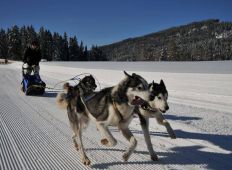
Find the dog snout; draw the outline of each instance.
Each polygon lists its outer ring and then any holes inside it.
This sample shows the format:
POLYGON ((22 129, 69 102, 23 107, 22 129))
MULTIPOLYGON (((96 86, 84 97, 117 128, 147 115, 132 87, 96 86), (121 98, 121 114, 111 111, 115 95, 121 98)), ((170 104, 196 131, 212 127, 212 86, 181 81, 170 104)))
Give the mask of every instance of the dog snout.
POLYGON ((169 106, 166 106, 165 109, 166 111, 169 110, 169 106))
POLYGON ((149 99, 151 101, 153 101, 155 97, 153 94, 150 94, 149 99))

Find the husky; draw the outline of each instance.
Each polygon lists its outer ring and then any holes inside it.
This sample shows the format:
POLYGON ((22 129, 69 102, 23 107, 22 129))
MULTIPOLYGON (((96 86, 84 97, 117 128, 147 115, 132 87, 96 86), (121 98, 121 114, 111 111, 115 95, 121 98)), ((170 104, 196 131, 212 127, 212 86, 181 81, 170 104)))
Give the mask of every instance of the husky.
MULTIPOLYGON (((86 99, 84 95, 79 96, 81 101, 77 101, 75 95, 70 97, 71 101, 64 98, 61 100, 58 96, 58 104, 63 106, 62 102, 64 102, 67 107, 67 111, 69 116, 69 120, 73 123, 74 130, 74 134, 73 138, 76 138, 78 136, 79 145, 77 145, 80 150, 81 157, 82 161, 85 165, 89 165, 91 163, 89 159, 86 154, 82 141, 82 129, 88 124, 89 120, 94 121, 103 138, 101 141, 101 145, 111 146, 115 146, 117 143, 117 141, 109 131, 108 126, 116 126, 122 134, 129 142, 129 146, 124 153, 122 157, 124 161, 127 161, 135 149, 137 145, 137 141, 129 129, 129 125, 133 117, 134 110, 137 105, 142 105, 144 102, 149 100, 150 94, 149 89, 149 85, 145 79, 138 75, 134 73, 131 75, 124 71, 125 77, 124 79, 120 81, 117 85, 103 89, 98 92, 94 92, 93 96, 87 99, 86 99)), ((74 143, 75 145, 78 143, 74 143)))
POLYGON ((165 113, 169 108, 167 101, 168 99, 168 92, 164 83, 162 79, 161 79, 159 84, 153 82, 149 84, 149 90, 151 93, 150 97, 150 101, 142 104, 141 106, 137 107, 136 108, 134 112, 138 114, 140 122, 144 136, 147 147, 152 160, 157 162, 158 158, 156 154, 153 149, 149 133, 149 128, 148 130, 149 124, 149 118, 155 117, 158 123, 159 124, 165 126, 167 131, 172 139, 176 139, 176 136, 168 121, 164 119, 163 113, 165 113))
MULTIPOLYGON (((78 143, 76 139, 78 133, 80 133, 79 129, 79 125, 81 124, 77 123, 80 121, 78 115, 75 113, 79 112, 82 113, 84 109, 84 105, 82 103, 80 96, 88 97, 92 95, 97 86, 95 82, 95 80, 92 75, 88 75, 90 76, 86 76, 82 79, 80 81, 77 85, 73 86, 72 86, 68 83, 64 83, 63 88, 64 92, 58 93, 57 97, 56 98, 56 102, 59 108, 62 109, 67 109, 67 112, 71 129, 72 129, 73 133, 72 139, 76 150, 80 150, 79 149, 78 143)), ((81 121, 87 122, 87 120, 83 119, 81 121)))

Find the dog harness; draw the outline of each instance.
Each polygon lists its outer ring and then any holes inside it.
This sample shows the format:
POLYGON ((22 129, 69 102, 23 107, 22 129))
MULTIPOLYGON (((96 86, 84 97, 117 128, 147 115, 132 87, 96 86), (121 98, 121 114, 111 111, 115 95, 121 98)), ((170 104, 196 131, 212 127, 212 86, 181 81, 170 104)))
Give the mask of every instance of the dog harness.
POLYGON ((123 117, 119 110, 118 109, 114 100, 112 99, 113 108, 114 108, 116 114, 119 119, 119 122, 123 121, 123 117))

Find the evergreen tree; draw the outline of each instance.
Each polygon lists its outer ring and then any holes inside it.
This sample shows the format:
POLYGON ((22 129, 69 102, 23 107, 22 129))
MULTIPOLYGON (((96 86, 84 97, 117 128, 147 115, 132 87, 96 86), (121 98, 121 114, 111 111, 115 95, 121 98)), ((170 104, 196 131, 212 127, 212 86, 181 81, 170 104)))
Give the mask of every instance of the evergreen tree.
POLYGON ((52 60, 57 61, 63 60, 62 59, 62 45, 63 41, 62 43, 62 38, 58 33, 54 33, 53 38, 53 55, 52 60))
POLYGON ((47 29, 45 36, 46 34, 46 39, 45 40, 47 45, 46 56, 48 61, 52 61, 53 51, 54 53, 53 47, 52 49, 53 45, 53 41, 51 32, 48 30, 47 29))
POLYGON ((53 44, 53 38, 51 32, 48 30, 46 30, 42 27, 41 27, 39 32, 40 44, 41 51, 42 55, 42 58, 49 60, 47 61, 52 61, 53 57, 53 51, 54 53, 53 44))
POLYGON ((87 58, 85 58, 84 51, 84 46, 82 41, 81 41, 79 49, 79 60, 82 61, 87 61, 87 58))
POLYGON ((20 29, 21 41, 21 48, 22 46, 21 51, 22 55, 24 55, 24 52, 29 42, 28 34, 27 30, 25 26, 24 26, 20 29))
POLYGON ((84 51, 84 56, 87 62, 88 60, 89 62, 89 53, 86 45, 84 51))
POLYGON ((19 30, 19 27, 15 25, 15 26, 12 27, 12 29, 9 29, 8 32, 9 49, 9 51, 8 56, 9 54, 9 59, 16 60, 21 60, 22 58, 21 42, 21 38, 19 30))
POLYGON ((41 27, 39 31, 39 35, 40 45, 42 57, 44 59, 48 59, 46 55, 46 47, 47 49, 46 44, 46 40, 45 42, 46 34, 45 36, 46 32, 45 34, 45 28, 43 27, 41 27))
POLYGON ((69 61, 69 56, 68 41, 68 37, 66 31, 63 36, 62 45, 62 60, 65 61, 69 61))
POLYGON ((1 29, 0 32, 0 58, 2 58, 7 59, 8 57, 8 45, 7 34, 6 34, 5 30, 1 29))
POLYGON ((34 28, 31 24, 31 26, 27 26, 27 35, 28 33, 27 37, 28 43, 29 43, 35 39, 37 38, 37 33, 36 33, 34 28))
POLYGON ((79 55, 78 57, 79 53, 79 48, 76 36, 72 37, 74 38, 70 37, 69 42, 69 60, 72 61, 78 61, 79 59, 79 55))

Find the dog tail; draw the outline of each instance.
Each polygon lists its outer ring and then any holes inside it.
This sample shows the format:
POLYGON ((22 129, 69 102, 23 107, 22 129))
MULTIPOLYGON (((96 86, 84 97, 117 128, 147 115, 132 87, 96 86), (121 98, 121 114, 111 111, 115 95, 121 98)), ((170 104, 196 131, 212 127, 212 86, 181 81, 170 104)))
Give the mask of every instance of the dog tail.
POLYGON ((63 86, 63 88, 64 92, 61 92, 57 94, 56 98, 56 102, 59 108, 62 109, 66 109, 68 105, 68 103, 66 99, 69 86, 69 83, 65 83, 63 86))

